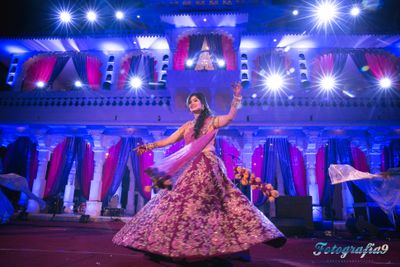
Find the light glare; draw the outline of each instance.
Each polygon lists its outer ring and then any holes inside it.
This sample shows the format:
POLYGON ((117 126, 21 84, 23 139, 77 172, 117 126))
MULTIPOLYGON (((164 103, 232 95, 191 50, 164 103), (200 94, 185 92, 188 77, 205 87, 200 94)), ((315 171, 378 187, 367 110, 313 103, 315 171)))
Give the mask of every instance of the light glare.
POLYGON ((142 80, 138 77, 132 77, 130 80, 130 85, 133 89, 137 89, 141 88, 142 84, 142 80))
POLYGON ((379 83, 381 88, 386 89, 390 88, 392 86, 392 82, 389 78, 385 77, 381 79, 380 78, 379 83))
POLYGON ((62 23, 70 23, 72 19, 72 16, 70 12, 66 11, 61 11, 59 14, 59 18, 62 23))
POLYGON ((88 20, 88 21, 92 22, 96 21, 97 17, 97 14, 93 11, 91 10, 87 12, 86 17, 88 20))

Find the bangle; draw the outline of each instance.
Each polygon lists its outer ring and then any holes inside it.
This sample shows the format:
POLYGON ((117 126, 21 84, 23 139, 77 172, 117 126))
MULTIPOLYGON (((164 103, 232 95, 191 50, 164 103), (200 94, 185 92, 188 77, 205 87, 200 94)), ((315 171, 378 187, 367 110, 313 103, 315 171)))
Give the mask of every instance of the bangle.
POLYGON ((233 98, 236 100, 242 100, 242 96, 239 96, 233 95, 233 98))
POLYGON ((145 144, 146 151, 152 150, 157 147, 155 143, 148 143, 150 144, 145 144))

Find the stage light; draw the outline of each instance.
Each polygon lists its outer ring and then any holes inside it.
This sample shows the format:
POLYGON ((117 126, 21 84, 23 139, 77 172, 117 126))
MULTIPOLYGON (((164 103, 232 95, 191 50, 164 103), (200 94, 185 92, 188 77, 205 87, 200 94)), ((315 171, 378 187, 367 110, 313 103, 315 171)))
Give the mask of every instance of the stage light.
POLYGON ((96 12, 95 12, 92 10, 91 10, 86 13, 86 17, 89 22, 95 22, 97 18, 97 16, 96 12))
POLYGON ((205 18, 204 17, 203 22, 207 22, 207 19, 205 18))
POLYGON ((355 95, 351 92, 346 90, 342 90, 342 93, 347 96, 351 98, 355 98, 355 95))
POLYGON ((122 11, 116 11, 115 16, 118 20, 120 20, 124 19, 125 15, 122 11))
POLYGON ((281 90, 284 84, 284 80, 283 77, 279 74, 271 74, 267 76, 265 80, 265 84, 269 90, 276 91, 281 90))
POLYGON ((330 75, 326 75, 328 76, 324 76, 320 79, 319 84, 320 88, 326 91, 330 91, 334 89, 336 86, 336 81, 334 77, 330 75))
POLYGON ((187 59, 186 62, 186 66, 188 67, 192 67, 194 63, 192 59, 187 59))
POLYGON ((322 2, 319 2, 317 6, 315 6, 314 15, 317 21, 317 26, 318 28, 322 26, 326 28, 327 24, 332 25, 332 21, 333 23, 335 19, 337 19, 339 14, 338 10, 338 6, 336 2, 326 0, 322 2))
POLYGON ((66 23, 66 24, 71 22, 72 20, 72 16, 70 12, 68 11, 62 11, 60 12, 59 13, 59 19, 62 23, 66 23))
POLYGON ((142 86, 142 79, 136 76, 132 76, 134 77, 131 77, 129 83, 131 87, 131 88, 136 89, 140 89, 142 86))
POLYGON ((257 96, 256 92, 255 94, 254 92, 251 97, 254 98, 258 97, 257 96))
POLYGON ((82 87, 82 82, 78 80, 76 81, 75 81, 74 85, 76 85, 74 86, 78 88, 82 87))
POLYGON ((289 70, 290 73, 294 73, 295 72, 295 68, 291 67, 289 70))
POLYGON ((274 37, 273 42, 277 42, 277 39, 275 38, 274 37))
POLYGON ((379 83, 381 88, 386 89, 390 88, 392 86, 392 82, 389 78, 385 77, 381 79, 380 78, 379 83))
POLYGON ((46 84, 42 81, 38 81, 36 84, 37 87, 39 88, 43 88, 45 85, 46 84))
POLYGON ((138 20, 139 19, 142 17, 139 15, 136 16, 138 20))
POLYGON ((356 6, 352 7, 352 8, 350 12, 351 15, 355 17, 359 15, 361 12, 360 8, 356 6))
POLYGON ((225 61, 223 59, 219 59, 218 58, 217 63, 220 68, 223 68, 225 65, 225 61))
POLYGON ((293 10, 292 14, 295 16, 297 16, 299 13, 299 11, 297 10, 293 10))

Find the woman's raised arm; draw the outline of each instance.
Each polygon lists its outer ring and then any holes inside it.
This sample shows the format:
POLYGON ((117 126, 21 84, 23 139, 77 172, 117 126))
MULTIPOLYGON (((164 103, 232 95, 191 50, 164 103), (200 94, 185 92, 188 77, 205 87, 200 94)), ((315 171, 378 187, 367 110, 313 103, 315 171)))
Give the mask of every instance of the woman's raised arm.
POLYGON ((239 81, 238 83, 233 84, 233 98, 230 109, 227 115, 215 116, 213 120, 213 126, 215 129, 220 128, 226 126, 236 117, 237 111, 242 99, 241 93, 242 87, 239 81))

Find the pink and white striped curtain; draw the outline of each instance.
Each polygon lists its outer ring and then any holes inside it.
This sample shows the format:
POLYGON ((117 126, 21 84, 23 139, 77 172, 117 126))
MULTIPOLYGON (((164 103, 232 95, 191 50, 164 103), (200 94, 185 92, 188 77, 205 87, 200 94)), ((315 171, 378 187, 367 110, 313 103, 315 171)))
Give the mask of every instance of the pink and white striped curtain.
POLYGON ((88 55, 86 59, 86 66, 88 85, 89 83, 90 88, 96 91, 100 89, 102 73, 100 71, 102 63, 101 62, 97 57, 88 55))
POLYGON ((34 58, 27 62, 25 68, 26 68, 24 81, 22 88, 23 91, 32 91, 37 87, 36 83, 40 81, 46 84, 50 79, 52 75, 55 64, 56 64, 57 58, 55 55, 48 55, 44 56, 38 56, 34 58))
POLYGON ((178 44, 176 50, 174 54, 173 61, 173 69, 176 70, 185 70, 185 61, 187 60, 189 51, 189 44, 190 44, 189 40, 189 36, 186 36, 184 37, 178 41, 178 44))
POLYGON ((231 39, 224 35, 222 35, 222 44, 223 54, 226 64, 226 70, 236 70, 237 68, 237 56, 235 50, 234 52, 233 42, 231 39))

